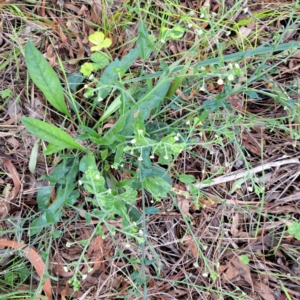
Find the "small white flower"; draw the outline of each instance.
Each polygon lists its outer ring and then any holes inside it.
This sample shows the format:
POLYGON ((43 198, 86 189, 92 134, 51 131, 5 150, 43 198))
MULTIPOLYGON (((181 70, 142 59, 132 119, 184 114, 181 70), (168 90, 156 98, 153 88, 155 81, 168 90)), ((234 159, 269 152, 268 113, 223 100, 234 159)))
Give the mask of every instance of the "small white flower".
POLYGON ((129 243, 128 242, 125 246, 126 248, 130 248, 131 247, 129 243))
POLYGON ((164 159, 168 160, 166 159, 169 159, 168 155, 166 155, 165 154, 164 159))
POLYGON ((205 67, 201 67, 200 69, 201 71, 205 71, 207 69, 205 67))
POLYGON ((140 229, 139 231, 139 235, 143 236, 141 235, 143 235, 143 231, 140 229))
POLYGON ((239 64, 235 63, 234 66, 235 68, 239 69, 240 68, 239 64))
POLYGON ((203 34, 203 30, 199 29, 196 29, 194 32, 196 33, 194 34, 201 35, 203 34))
POLYGON ((154 159, 154 155, 152 154, 150 157, 150 159, 154 159))
POLYGON ((141 128, 139 131, 138 129, 138 134, 141 134, 139 135, 143 134, 143 130, 141 128))
POLYGON ((229 75, 228 78, 229 81, 231 81, 235 78, 234 77, 233 75, 229 75))
POLYGON ((139 158, 138 156, 138 161, 143 161, 143 159, 141 155, 139 158))
POLYGON ((201 88, 200 86, 200 91, 204 91, 202 92, 206 91, 205 87, 203 85, 201 88))
POLYGON ((186 123, 186 125, 190 125, 190 121, 189 119, 186 123))
POLYGON ((208 274, 207 273, 203 273, 202 276, 204 277, 208 277, 208 274))
POLYGON ((250 192, 254 191, 253 190, 253 187, 250 187, 250 186, 246 189, 250 192))
POLYGON ((103 101, 103 99, 104 98, 100 97, 96 100, 99 102, 103 101))
POLYGON ((226 31, 226 36, 227 36, 231 35, 231 31, 226 31))
POLYGON ((135 144, 136 143, 136 139, 132 139, 131 142, 131 144, 135 144))
POLYGON ((189 23, 188 26, 188 28, 192 28, 193 26, 193 24, 189 23))
POLYGON ((66 272, 68 272, 68 268, 65 266, 63 266, 63 270, 66 272))
POLYGON ((216 133, 215 136, 215 138, 218 138, 219 137, 216 133))
POLYGON ((200 18, 204 18, 204 14, 202 12, 200 15, 200 18))
POLYGON ((214 12, 212 12, 212 16, 215 17, 217 14, 214 12))
POLYGON ((162 39, 159 41, 163 44, 165 44, 166 41, 163 39, 162 39))
POLYGON ((229 63, 228 66, 229 69, 232 69, 233 67, 232 63, 229 63))
POLYGON ((224 83, 224 82, 220 77, 217 82, 218 85, 223 85, 224 83))
POLYGON ((174 140, 177 141, 179 140, 179 137, 178 136, 174 136, 174 140))
POLYGON ((82 184, 82 181, 80 179, 78 182, 79 186, 83 185, 82 184))
POLYGON ((243 9, 244 14, 248 13, 249 9, 248 7, 247 7, 243 9))
POLYGON ((90 80, 94 79, 94 75, 92 73, 89 78, 89 80, 90 80))
POLYGON ((87 278, 87 274, 83 274, 82 277, 83 281, 84 280, 87 278))
POLYGON ((69 242, 67 242, 66 245, 67 248, 70 248, 71 247, 71 243, 69 242))

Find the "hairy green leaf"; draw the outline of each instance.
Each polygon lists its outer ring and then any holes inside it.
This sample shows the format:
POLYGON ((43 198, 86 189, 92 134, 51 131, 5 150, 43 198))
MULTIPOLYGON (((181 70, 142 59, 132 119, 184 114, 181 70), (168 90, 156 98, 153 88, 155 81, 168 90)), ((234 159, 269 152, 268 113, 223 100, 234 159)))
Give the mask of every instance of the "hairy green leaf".
POLYGON ((64 99, 64 95, 62 86, 57 75, 48 62, 29 39, 25 47, 25 62, 30 76, 34 83, 43 93, 45 97, 50 103, 54 107, 60 112, 66 114, 64 115, 70 116, 64 99))
POLYGON ((55 126, 33 118, 23 117, 20 119, 28 131, 39 138, 59 147, 62 149, 67 148, 80 150, 85 151, 85 148, 80 145, 71 137, 66 133, 60 129, 55 126))
POLYGON ((119 73, 115 71, 119 68, 122 72, 121 77, 125 72, 132 64, 137 58, 138 56, 138 50, 136 49, 131 49, 127 55, 123 57, 121 61, 117 59, 109 64, 103 73, 100 78, 100 81, 97 87, 99 87, 106 86, 99 90, 98 97, 102 99, 106 98, 109 94, 112 88, 112 87, 119 78, 119 73))

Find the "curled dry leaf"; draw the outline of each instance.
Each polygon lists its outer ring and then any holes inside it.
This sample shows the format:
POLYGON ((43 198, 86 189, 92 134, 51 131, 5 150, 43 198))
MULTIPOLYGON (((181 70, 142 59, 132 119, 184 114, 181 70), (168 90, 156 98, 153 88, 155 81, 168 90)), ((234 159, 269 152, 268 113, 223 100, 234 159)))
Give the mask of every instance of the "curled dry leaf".
POLYGON ((50 67, 53 67, 57 65, 56 59, 56 55, 53 47, 52 44, 49 44, 47 48, 46 54, 45 52, 43 56, 48 60, 50 65, 52 66, 50 67))
POLYGON ((192 236, 190 235, 186 235, 183 242, 186 247, 190 247, 189 249, 192 255, 192 257, 196 258, 197 260, 198 256, 198 249, 196 243, 194 241, 192 236))
POLYGON ((255 290, 264 300, 275 300, 274 296, 273 295, 269 286, 262 282, 257 280, 254 280, 253 282, 255 290))
POLYGON ((177 194, 177 199, 178 205, 183 214, 189 217, 192 217, 190 213, 189 214, 190 206, 190 200, 192 199, 188 191, 185 191, 180 189, 176 187, 175 186, 172 190, 177 194))
POLYGON ((10 203, 15 199, 19 192, 21 184, 20 181, 18 173, 16 169, 10 160, 9 156, 2 154, 2 158, 4 158, 4 164, 7 169, 8 169, 10 177, 11 177, 14 183, 14 186, 11 190, 9 185, 6 186, 5 197, 0 197, 0 218, 4 218, 8 215, 10 208, 10 203))
POLYGON ((193 217, 192 216, 189 212, 190 206, 189 199, 186 198, 182 196, 178 196, 178 205, 183 214, 189 217, 193 217))
POLYGON ((239 215, 237 212, 233 217, 231 229, 231 233, 233 237, 238 237, 239 235, 239 228, 238 230, 239 222, 239 215))
POLYGON ((250 266, 242 263, 239 258, 240 257, 235 257, 232 261, 232 263, 237 270, 238 270, 240 275, 249 283, 252 289, 252 291, 254 291, 254 287, 250 270, 250 266))
MULTIPOLYGON (((33 249, 29 247, 27 247, 27 245, 23 243, 18 243, 17 241, 3 240, 4 239, 0 240, 0 246, 3 246, 12 248, 17 250, 23 252, 24 256, 31 262, 35 269, 39 277, 42 279, 43 275, 46 274, 46 268, 44 263, 38 253, 33 249)), ((47 297, 47 299, 51 300, 52 289, 51 286, 51 282, 49 278, 47 278, 43 286, 43 289, 47 297)))
POLYGON ((98 269, 102 268, 102 271, 104 271, 103 266, 104 268, 103 261, 103 249, 104 245, 103 240, 101 236, 95 236, 91 242, 88 249, 87 253, 91 259, 92 263, 93 263, 93 267, 92 271, 88 272, 91 274, 95 273, 98 269))
POLYGON ((245 27, 243 26, 239 28, 239 31, 238 36, 239 34, 237 41, 238 44, 242 43, 244 40, 245 39, 249 36, 253 29, 251 28, 245 27))

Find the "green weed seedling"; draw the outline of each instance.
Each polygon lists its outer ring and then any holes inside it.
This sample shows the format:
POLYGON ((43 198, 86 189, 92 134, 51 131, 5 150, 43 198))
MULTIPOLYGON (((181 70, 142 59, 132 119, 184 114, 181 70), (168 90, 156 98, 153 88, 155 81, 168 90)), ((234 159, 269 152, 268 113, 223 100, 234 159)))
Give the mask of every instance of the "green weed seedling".
MULTIPOLYGON (((49 144, 43 154, 62 153, 67 149, 69 153, 60 155, 61 160, 47 179, 51 186, 40 189, 38 196, 39 213, 30 223, 30 236, 38 235, 40 231, 65 220, 63 208, 71 207, 84 215, 88 225, 94 219, 100 221, 88 240, 80 241, 83 250, 78 262, 75 266, 75 275, 69 280, 75 289, 79 288, 80 278, 86 275, 82 274, 79 267, 86 260, 85 255, 89 243, 96 234, 103 235, 102 225, 106 227, 112 237, 117 231, 123 235, 129 246, 132 241, 143 248, 146 240, 146 216, 160 211, 145 205, 145 189, 157 202, 173 194, 171 172, 173 163, 183 151, 190 151, 196 142, 194 134, 201 127, 212 130, 210 115, 214 116, 220 109, 232 109, 226 98, 231 95, 239 92, 234 90, 234 84, 244 74, 237 62, 252 56, 287 50, 299 44, 295 42, 264 47, 192 63, 199 41, 177 61, 169 65, 161 64, 162 71, 146 74, 144 67, 139 74, 129 69, 139 56, 144 64, 154 50, 155 38, 147 32, 145 24, 141 21, 135 48, 131 49, 121 60, 117 59, 111 62, 109 54, 99 51, 111 46, 111 41, 101 32, 96 32, 89 37, 90 42, 94 44, 90 61, 82 65, 80 72, 68 77, 68 96, 71 113, 65 102, 65 92, 57 75, 30 40, 25 47, 25 58, 28 72, 35 85, 42 91, 47 101, 60 113, 65 117, 64 124, 68 121, 78 125, 79 134, 74 138, 61 129, 44 121, 24 117, 21 119, 27 130, 49 144), (175 92, 184 84, 206 93, 206 82, 210 80, 214 80, 225 89, 210 99, 205 101, 198 111, 190 113, 190 118, 183 124, 166 122, 160 115, 170 105, 177 108, 180 104, 175 92), (82 120, 83 108, 75 101, 73 95, 83 82, 84 97, 90 105, 91 111, 83 111, 89 116, 89 120, 82 120), (114 170, 127 171, 131 176, 127 179, 115 181, 114 170), (141 212, 134 205, 141 190, 143 197, 143 208, 141 212), (97 121, 92 116, 96 107, 103 107, 104 113, 97 121), (113 226, 109 221, 121 218, 122 228, 113 226), (113 119, 118 120, 104 132, 103 125, 113 119), (56 188, 56 200, 51 204, 50 193, 56 188), (85 199, 77 205, 81 188, 85 199), (85 204, 91 209, 85 211, 85 204), (103 69, 102 75, 97 74, 103 69)), ((179 23, 170 29, 162 27, 159 39, 169 38, 174 39, 180 38, 186 29, 179 23)), ((191 194, 197 203, 200 191, 194 185, 196 180, 192 175, 178 174, 177 179, 188 186, 191 194)), ((198 244, 199 257, 205 261, 205 275, 214 280, 219 276, 202 252, 203 247, 198 244)), ((219 127, 215 127, 215 141, 218 145, 224 142, 218 137, 224 134, 233 139, 232 131, 219 127)), ((144 275, 142 282, 146 282, 144 275)))

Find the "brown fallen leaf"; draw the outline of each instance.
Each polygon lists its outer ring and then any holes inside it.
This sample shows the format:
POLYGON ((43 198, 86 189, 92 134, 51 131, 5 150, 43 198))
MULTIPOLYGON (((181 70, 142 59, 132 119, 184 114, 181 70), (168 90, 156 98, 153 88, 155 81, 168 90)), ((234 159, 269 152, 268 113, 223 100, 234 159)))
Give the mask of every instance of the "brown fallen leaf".
POLYGON ((233 237, 238 237, 239 235, 239 229, 237 228, 239 224, 239 214, 237 213, 233 216, 232 227, 231 225, 231 230, 230 230, 233 237))
POLYGON ((275 300, 275 298, 272 293, 270 288, 269 287, 269 286, 262 282, 257 280, 253 280, 254 287, 256 292, 265 300, 275 300))
POLYGON ((249 283, 251 287, 253 292, 254 292, 254 287, 250 270, 250 266, 248 264, 244 264, 240 261, 239 257, 235 257, 231 262, 235 267, 235 268, 239 270, 239 274, 249 283))
POLYGON ((177 199, 178 205, 183 214, 189 217, 192 217, 190 213, 189 214, 190 206, 190 200, 192 199, 189 192, 187 191, 185 191, 176 187, 175 186, 172 190, 177 194, 177 199))
MULTIPOLYGON (((3 246, 12 248, 17 250, 23 252, 24 256, 31 262, 35 269, 39 277, 42 279, 43 275, 47 274, 46 267, 42 259, 39 255, 33 248, 27 247, 27 245, 23 243, 20 243, 16 241, 4 240, 0 240, 0 246, 3 246)), ((48 300, 51 300, 52 289, 51 286, 51 282, 49 278, 46 278, 43 287, 43 289, 46 295, 48 300)))
POLYGON ((102 268, 102 271, 104 271, 103 258, 103 249, 104 245, 103 240, 101 236, 95 236, 91 242, 88 249, 87 254, 90 257, 93 264, 93 268, 92 271, 88 272, 91 274, 95 273, 98 269, 102 268))
POLYGON ((186 247, 191 247, 189 248, 192 255, 192 257, 196 258, 197 260, 198 256, 198 249, 196 243, 194 241, 192 236, 190 235, 186 235, 184 238, 183 242, 186 247))

